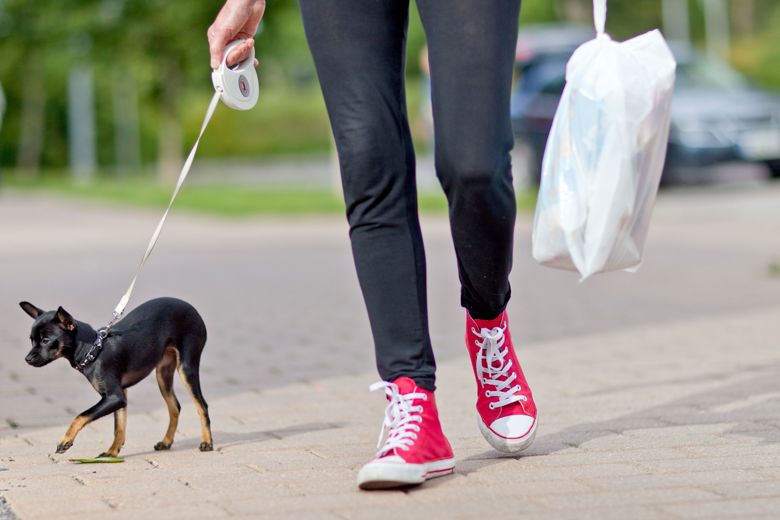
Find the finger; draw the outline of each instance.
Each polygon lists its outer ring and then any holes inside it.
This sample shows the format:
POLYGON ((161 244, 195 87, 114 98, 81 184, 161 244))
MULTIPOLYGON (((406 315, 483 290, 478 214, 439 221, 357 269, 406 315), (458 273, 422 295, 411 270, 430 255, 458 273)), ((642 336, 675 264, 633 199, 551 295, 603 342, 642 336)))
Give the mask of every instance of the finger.
POLYGON ((229 54, 226 61, 228 66, 232 66, 245 60, 251 56, 252 50, 254 44, 254 40, 250 38, 245 40, 242 44, 233 49, 229 54))
POLYGON ((209 44, 210 60, 211 68, 214 69, 218 68, 222 60, 223 54, 223 50, 230 37, 231 37, 227 30, 212 25, 209 29, 207 35, 209 44))

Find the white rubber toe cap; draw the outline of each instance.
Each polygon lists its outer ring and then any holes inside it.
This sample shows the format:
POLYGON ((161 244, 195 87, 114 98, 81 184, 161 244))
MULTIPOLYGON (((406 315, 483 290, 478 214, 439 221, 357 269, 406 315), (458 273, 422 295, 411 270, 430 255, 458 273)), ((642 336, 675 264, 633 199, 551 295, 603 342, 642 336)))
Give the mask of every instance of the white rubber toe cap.
POLYGON ((538 419, 529 416, 521 415, 513 415, 498 419, 492 423, 490 428, 478 418, 478 422, 479 428, 484 437, 493 448, 501 452, 508 453, 515 453, 523 450, 529 447, 533 442, 538 424, 538 419))
POLYGON ((451 474, 455 464, 455 458, 444 459, 420 464, 407 463, 399 456, 389 456, 374 460, 364 465, 358 473, 357 482, 360 489, 386 489, 409 485, 419 484, 429 479, 451 474))
POLYGON ((490 429, 495 433, 502 437, 509 439, 517 439, 525 436, 531 429, 535 420, 534 418, 526 415, 512 415, 498 418, 490 425, 490 429))

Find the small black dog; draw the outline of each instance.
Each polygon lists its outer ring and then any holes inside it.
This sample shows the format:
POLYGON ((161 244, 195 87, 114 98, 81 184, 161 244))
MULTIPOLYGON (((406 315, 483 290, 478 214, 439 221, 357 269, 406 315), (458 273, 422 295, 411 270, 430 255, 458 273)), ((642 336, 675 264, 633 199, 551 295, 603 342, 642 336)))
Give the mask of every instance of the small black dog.
POLYGON ((199 379, 199 362, 207 337, 205 324, 193 306, 176 298, 159 298, 143 303, 110 328, 107 334, 101 334, 89 325, 76 320, 60 306, 57 311, 44 311, 27 302, 20 302, 21 308, 35 320, 31 332, 32 349, 25 359, 28 364, 39 368, 63 356, 86 377, 101 397, 99 402, 75 418, 57 448, 56 453, 62 453, 71 447, 78 432, 89 423, 113 412, 115 417, 114 440, 109 449, 99 456, 116 457, 124 444, 126 419, 127 388, 139 382, 155 369, 159 387, 169 411, 169 424, 163 440, 154 446, 154 450, 167 450, 172 446, 181 408, 173 389, 173 375, 176 368, 192 396, 201 419, 202 435, 201 451, 211 451, 213 447, 207 404, 202 394, 199 379))

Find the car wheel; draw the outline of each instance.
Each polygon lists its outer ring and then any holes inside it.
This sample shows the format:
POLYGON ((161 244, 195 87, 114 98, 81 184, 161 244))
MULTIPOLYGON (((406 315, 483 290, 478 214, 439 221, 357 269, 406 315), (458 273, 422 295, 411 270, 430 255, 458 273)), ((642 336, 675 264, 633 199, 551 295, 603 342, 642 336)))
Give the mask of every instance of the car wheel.
POLYGON ((766 162, 768 169, 769 167, 769 172, 770 178, 775 179, 780 179, 780 160, 774 160, 766 162))
POLYGON ((513 182, 516 193, 539 184, 541 172, 541 160, 537 152, 531 144, 524 139, 518 138, 511 153, 511 157, 513 182))
POLYGON ((675 179, 676 171, 674 166, 668 163, 668 159, 663 168, 662 173, 659 184, 659 187, 665 188, 670 186, 675 183, 675 179))

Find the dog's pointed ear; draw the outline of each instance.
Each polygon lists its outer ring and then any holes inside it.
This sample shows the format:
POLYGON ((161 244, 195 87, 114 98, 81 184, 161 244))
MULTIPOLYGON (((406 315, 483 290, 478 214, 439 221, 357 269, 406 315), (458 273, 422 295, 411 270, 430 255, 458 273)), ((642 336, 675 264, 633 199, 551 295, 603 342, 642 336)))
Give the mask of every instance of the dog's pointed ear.
POLYGON ((56 312, 56 318, 60 325, 67 330, 71 331, 76 328, 76 324, 73 318, 64 308, 60 306, 56 312))
POLYGON ((26 301, 24 301, 19 303, 20 307, 30 316, 35 319, 39 316, 45 312, 43 310, 26 301))

